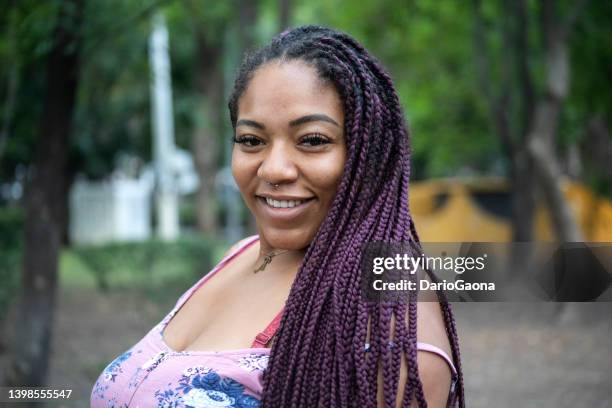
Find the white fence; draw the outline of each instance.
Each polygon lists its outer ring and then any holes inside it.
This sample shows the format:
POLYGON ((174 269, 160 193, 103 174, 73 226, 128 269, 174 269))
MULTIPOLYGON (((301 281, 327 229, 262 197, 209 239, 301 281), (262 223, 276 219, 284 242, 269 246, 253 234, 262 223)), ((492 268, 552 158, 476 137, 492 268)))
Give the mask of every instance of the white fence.
POLYGON ((100 244, 116 241, 136 241, 148 239, 151 235, 151 207, 152 183, 144 177, 139 180, 122 179, 100 182, 76 181, 70 191, 70 214, 69 235, 71 242, 76 245, 83 244, 100 244))

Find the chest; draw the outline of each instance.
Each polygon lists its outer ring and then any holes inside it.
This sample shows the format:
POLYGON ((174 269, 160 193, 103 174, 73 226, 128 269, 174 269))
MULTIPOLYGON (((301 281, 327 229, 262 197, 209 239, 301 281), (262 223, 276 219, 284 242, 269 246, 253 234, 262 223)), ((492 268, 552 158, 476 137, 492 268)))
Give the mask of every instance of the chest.
POLYGON ((257 335, 270 323, 283 307, 295 275, 294 273, 264 273, 269 271, 254 273, 244 273, 246 266, 235 262, 213 275, 192 293, 179 309, 164 330, 164 340, 173 350, 197 350, 201 351, 237 349, 249 348, 257 335))

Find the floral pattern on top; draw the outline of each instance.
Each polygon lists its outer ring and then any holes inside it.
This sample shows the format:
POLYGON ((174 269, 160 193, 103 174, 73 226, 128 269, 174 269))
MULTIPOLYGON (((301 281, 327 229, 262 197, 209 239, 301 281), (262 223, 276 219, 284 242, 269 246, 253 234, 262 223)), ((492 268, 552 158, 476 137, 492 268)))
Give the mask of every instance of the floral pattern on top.
POLYGON ((128 359, 132 355, 132 351, 129 350, 119 356, 112 362, 108 365, 104 372, 104 377, 106 381, 115 381, 117 375, 122 373, 121 367, 122 363, 128 359))
MULTIPOLYGON (((123 373, 122 369, 122 365, 133 353, 131 349, 116 357, 105 369, 102 374, 94 386, 93 394, 98 398, 103 399, 105 391, 109 388, 109 382, 115 382, 116 378, 119 374, 123 373)), ((115 407, 116 405, 111 398, 108 405, 110 407, 115 407)))
POLYGON ((222 378, 215 370, 201 365, 185 369, 177 387, 173 389, 159 390, 155 392, 159 408, 219 408, 223 407, 232 408, 252 408, 259 407, 259 400, 244 392, 244 385, 230 378, 222 378))
POLYGON ((262 371, 266 369, 268 364, 269 359, 269 355, 263 354, 254 354, 252 353, 240 358, 238 361, 238 365, 245 370, 250 372, 259 370, 262 371))

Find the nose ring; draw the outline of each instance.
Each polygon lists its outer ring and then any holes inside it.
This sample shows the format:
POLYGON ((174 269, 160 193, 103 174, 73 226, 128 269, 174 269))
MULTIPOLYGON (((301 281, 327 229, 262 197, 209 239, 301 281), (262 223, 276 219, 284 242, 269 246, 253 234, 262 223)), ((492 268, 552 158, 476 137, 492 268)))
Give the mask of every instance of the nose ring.
POLYGON ((273 189, 277 189, 281 186, 278 184, 276 184, 268 182, 268 184, 272 186, 273 189))

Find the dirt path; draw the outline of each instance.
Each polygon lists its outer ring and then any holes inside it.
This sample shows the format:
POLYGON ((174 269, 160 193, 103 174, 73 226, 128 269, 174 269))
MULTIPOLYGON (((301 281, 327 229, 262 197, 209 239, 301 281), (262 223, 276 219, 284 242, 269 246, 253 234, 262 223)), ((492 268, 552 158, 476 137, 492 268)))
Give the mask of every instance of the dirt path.
MULTIPOLYGON (((588 317, 574 324, 562 326, 554 324, 554 305, 531 305, 485 304, 455 304, 460 337, 468 407, 612 407, 612 321, 609 304, 586 305, 581 315, 588 317)), ((76 396, 80 396, 82 401, 69 406, 86 406, 93 383, 106 364, 137 341, 170 310, 174 303, 159 305, 141 296, 126 293, 103 296, 95 292, 62 290, 56 323, 50 378, 52 387, 72 387, 76 396)))
POLYGON ((52 346, 52 357, 50 371, 50 387, 65 388, 72 388, 75 396, 80 400, 64 407, 88 407, 91 390, 95 381, 108 363, 139 340, 170 311, 174 304, 156 304, 141 294, 129 293, 112 293, 103 295, 91 290, 69 290, 63 289, 61 293, 52 346))
POLYGON ((493 304, 475 303, 455 305, 459 331, 468 407, 594 407, 599 408, 612 407, 612 318, 609 303, 579 305, 578 312, 582 318, 572 324, 556 324, 555 304, 493 304))

